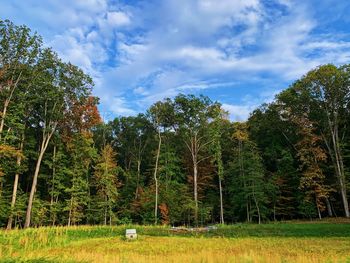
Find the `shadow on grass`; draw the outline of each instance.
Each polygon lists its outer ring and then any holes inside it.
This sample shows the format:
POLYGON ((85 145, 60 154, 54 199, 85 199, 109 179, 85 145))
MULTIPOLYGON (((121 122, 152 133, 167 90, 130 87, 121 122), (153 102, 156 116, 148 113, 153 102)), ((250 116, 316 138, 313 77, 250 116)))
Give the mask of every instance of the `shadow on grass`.
MULTIPOLYGON (((13 259, 0 259, 0 263, 62 263, 63 261, 59 260, 53 260, 44 258, 30 259, 24 259, 17 258, 13 259)), ((77 263, 77 261, 64 261, 65 263, 77 263)))

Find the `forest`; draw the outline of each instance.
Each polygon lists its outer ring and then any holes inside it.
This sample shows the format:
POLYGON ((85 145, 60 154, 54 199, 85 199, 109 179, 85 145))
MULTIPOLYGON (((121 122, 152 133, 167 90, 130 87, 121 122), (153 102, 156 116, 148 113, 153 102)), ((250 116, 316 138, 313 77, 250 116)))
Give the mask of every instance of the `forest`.
POLYGON ((41 37, 26 26, 18 26, 7 20, 0 22, 0 227, 9 229, 44 226, 77 225, 111 225, 132 223, 145 224, 184 225, 230 224, 238 222, 263 222, 299 219, 320 219, 324 217, 350 217, 348 200, 350 153, 350 65, 321 65, 307 73, 277 95, 271 103, 262 105, 251 113, 246 122, 232 122, 220 103, 205 96, 182 94, 156 102, 146 112, 133 116, 123 116, 104 123, 98 111, 99 99, 92 94, 94 84, 92 78, 75 65, 65 62, 50 48, 45 45, 41 37))

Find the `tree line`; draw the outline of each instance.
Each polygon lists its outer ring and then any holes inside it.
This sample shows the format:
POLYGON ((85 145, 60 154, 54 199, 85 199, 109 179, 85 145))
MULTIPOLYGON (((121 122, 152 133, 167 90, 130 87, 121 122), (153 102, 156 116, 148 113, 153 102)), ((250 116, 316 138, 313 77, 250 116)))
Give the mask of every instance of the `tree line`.
POLYGON ((350 143, 350 65, 337 66, 329 64, 314 69, 276 96, 275 100, 256 109, 245 122, 231 122, 221 104, 206 97, 183 94, 154 103, 145 113, 127 117, 118 117, 106 123, 102 122, 97 106, 99 100, 92 95, 93 80, 77 66, 63 62, 53 50, 44 46, 41 37, 25 26, 18 26, 7 20, 0 23, 0 225, 5 228, 56 225, 141 223, 147 224, 196 225, 215 223, 253 222, 259 223, 273 220, 308 219, 337 216, 350 217, 347 193, 349 187, 350 143))

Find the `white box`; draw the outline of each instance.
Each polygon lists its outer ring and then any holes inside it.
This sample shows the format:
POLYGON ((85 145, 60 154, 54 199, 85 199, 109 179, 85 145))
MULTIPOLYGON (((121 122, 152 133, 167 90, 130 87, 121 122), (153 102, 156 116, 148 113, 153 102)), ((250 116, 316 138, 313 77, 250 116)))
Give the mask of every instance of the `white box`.
POLYGON ((135 239, 137 238, 137 234, 136 229, 126 229, 126 232, 125 237, 128 239, 135 239))

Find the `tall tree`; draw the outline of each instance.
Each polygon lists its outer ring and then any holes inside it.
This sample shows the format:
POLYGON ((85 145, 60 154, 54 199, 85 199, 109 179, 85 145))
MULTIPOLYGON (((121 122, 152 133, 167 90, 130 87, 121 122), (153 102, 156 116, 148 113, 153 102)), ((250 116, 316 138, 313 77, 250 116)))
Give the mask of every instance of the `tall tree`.
POLYGON ((92 134, 86 132, 82 132, 84 133, 79 133, 74 136, 72 141, 69 143, 68 148, 70 154, 71 160, 70 168, 68 172, 71 177, 71 185, 66 191, 70 197, 67 201, 67 205, 66 208, 69 212, 68 217, 68 226, 76 224, 81 221, 85 218, 84 210, 89 202, 89 172, 91 169, 92 162, 97 156, 96 150, 93 146, 92 134))
POLYGON ((302 170, 302 177, 300 183, 301 188, 307 191, 306 197, 312 200, 314 196, 314 198, 319 217, 321 220, 321 213, 325 208, 324 204, 329 195, 330 188, 325 185, 325 177, 323 172, 321 168, 321 164, 324 163, 327 158, 325 150, 322 149, 319 144, 322 139, 321 137, 316 135, 314 131, 315 130, 314 125, 306 116, 301 117, 293 118, 293 122, 299 127, 298 133, 301 137, 300 141, 295 145, 298 151, 297 155, 301 163, 300 169, 302 170))
POLYGON ((217 170, 218 179, 219 187, 220 211, 220 224, 224 224, 224 213, 223 198, 223 194, 222 183, 224 175, 224 167, 222 157, 222 149, 221 144, 222 128, 223 124, 227 119, 227 114, 218 107, 217 111, 216 116, 211 124, 210 131, 213 142, 210 148, 212 149, 210 149, 213 154, 213 160, 216 166, 217 170))
POLYGON ((9 106, 15 94, 17 88, 23 80, 24 71, 29 67, 35 65, 39 54, 42 42, 40 37, 36 34, 32 34, 29 28, 25 26, 17 26, 8 20, 4 21, 0 20, 0 72, 1 70, 0 79, 0 90, 2 99, 4 100, 2 109, 0 115, 1 120, 0 123, 0 139, 1 139, 9 106))
POLYGON ((29 227, 30 225, 32 207, 42 160, 51 139, 58 125, 64 118, 65 114, 71 107, 72 102, 77 101, 79 97, 88 96, 91 90, 92 83, 91 78, 86 75, 78 68, 70 64, 63 64, 51 50, 47 49, 42 52, 38 66, 38 72, 39 75, 35 88, 34 94, 35 98, 36 109, 35 113, 36 117, 34 125, 42 131, 41 141, 31 189, 27 209, 25 227, 29 227), (41 94, 47 94, 43 98, 41 94))
POLYGON ((249 222, 253 221, 253 218, 256 217, 259 224, 261 223, 262 219, 266 218, 266 205, 267 201, 266 192, 266 184, 264 178, 264 168, 261 157, 255 143, 249 139, 248 127, 246 123, 235 123, 235 130, 233 137, 237 142, 236 155, 238 160, 234 160, 231 164, 231 173, 236 174, 237 180, 231 183, 231 191, 235 201, 240 203, 234 205, 239 208, 239 212, 245 209, 246 213, 246 220, 249 222))
POLYGON ((200 155, 212 141, 212 140, 208 138, 208 129, 209 120, 213 114, 214 105, 209 98, 204 96, 196 97, 193 95, 178 95, 174 100, 175 117, 177 121, 177 125, 183 137, 184 142, 190 153, 192 159, 193 173, 193 191, 195 206, 194 216, 196 224, 198 224, 198 165, 203 161, 211 157, 208 155, 200 157, 200 155))
POLYGON ((104 225, 107 225, 107 221, 109 221, 110 226, 114 217, 113 212, 116 202, 118 195, 117 187, 118 185, 118 180, 117 176, 121 169, 117 166, 115 158, 116 156, 111 145, 107 144, 102 150, 102 151, 96 165, 95 164, 94 176, 97 188, 97 194, 101 197, 102 201, 102 206, 104 214, 104 225))
POLYGON ((344 139, 347 132, 345 118, 348 114, 348 106, 350 98, 350 74, 348 65, 337 67, 333 65, 324 65, 311 71, 300 80, 293 84, 291 88, 283 92, 279 97, 280 102, 290 109, 294 109, 299 108, 300 115, 303 108, 307 105, 310 109, 308 114, 308 118, 315 123, 327 147, 330 158, 333 164, 335 173, 338 180, 339 193, 342 199, 345 217, 350 217, 349 206, 347 198, 347 191, 343 152, 344 139))

